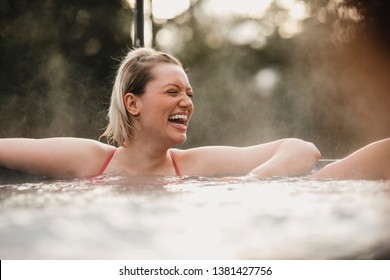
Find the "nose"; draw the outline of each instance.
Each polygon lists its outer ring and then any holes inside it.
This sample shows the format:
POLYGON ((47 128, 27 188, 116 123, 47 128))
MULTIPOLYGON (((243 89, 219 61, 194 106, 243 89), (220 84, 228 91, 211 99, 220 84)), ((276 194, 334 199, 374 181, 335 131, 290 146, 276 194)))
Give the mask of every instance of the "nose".
POLYGON ((179 106, 186 108, 193 108, 193 103, 191 98, 185 93, 181 99, 180 98, 179 106))

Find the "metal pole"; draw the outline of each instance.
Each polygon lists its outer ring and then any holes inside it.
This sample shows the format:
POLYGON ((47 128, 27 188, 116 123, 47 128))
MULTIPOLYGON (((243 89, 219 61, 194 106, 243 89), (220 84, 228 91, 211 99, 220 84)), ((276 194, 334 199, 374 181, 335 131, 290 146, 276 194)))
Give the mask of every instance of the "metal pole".
POLYGON ((136 4, 134 13, 135 17, 134 21, 135 29, 135 47, 144 47, 144 9, 143 0, 136 0, 136 4))

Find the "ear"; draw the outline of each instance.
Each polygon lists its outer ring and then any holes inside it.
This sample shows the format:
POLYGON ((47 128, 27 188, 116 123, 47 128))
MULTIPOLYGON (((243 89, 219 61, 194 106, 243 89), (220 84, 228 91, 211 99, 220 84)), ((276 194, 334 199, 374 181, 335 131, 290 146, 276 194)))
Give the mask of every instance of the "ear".
POLYGON ((124 104, 127 111, 128 112, 132 115, 134 116, 138 116, 140 112, 139 107, 139 101, 137 96, 131 93, 126 93, 124 97, 124 104))

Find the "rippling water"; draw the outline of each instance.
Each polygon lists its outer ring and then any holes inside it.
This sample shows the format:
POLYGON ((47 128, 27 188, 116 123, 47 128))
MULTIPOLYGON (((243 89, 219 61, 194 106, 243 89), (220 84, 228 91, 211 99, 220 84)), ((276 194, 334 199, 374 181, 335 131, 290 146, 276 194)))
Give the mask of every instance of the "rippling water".
POLYGON ((54 181, 50 180, 0 185, 0 259, 345 259, 390 259, 390 181, 319 181, 295 178, 266 180, 244 177, 237 178, 167 177, 102 177, 91 180, 54 181))

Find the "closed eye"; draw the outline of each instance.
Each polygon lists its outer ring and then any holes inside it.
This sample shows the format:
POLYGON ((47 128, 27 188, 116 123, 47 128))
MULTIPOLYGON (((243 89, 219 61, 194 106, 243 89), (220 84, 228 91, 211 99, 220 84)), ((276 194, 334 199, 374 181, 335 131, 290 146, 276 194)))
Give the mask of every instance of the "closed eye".
POLYGON ((170 94, 178 94, 178 92, 179 91, 175 90, 171 89, 173 90, 168 90, 167 93, 170 94))
MULTIPOLYGON (((166 92, 171 95, 175 95, 179 94, 179 91, 174 89, 170 89, 172 90, 167 90, 166 92)), ((192 99, 194 96, 195 95, 191 92, 188 92, 186 93, 188 97, 192 99)))

